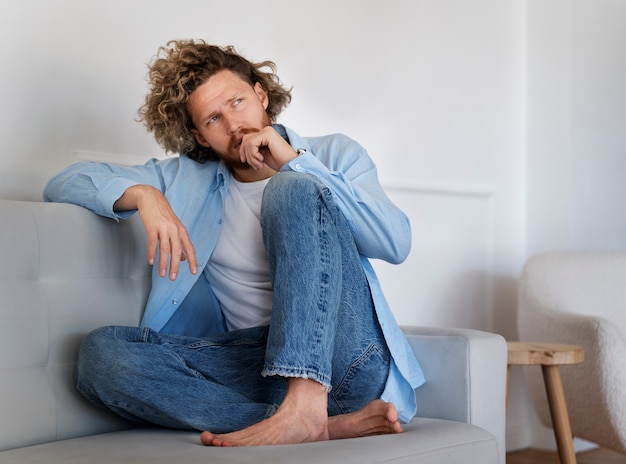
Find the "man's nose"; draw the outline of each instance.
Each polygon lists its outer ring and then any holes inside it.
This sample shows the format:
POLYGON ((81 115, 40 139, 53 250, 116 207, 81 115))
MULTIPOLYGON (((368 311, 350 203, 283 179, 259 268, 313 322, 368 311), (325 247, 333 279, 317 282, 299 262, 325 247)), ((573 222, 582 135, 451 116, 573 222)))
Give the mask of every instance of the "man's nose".
POLYGON ((235 134, 240 130, 241 126, 241 124, 238 118, 231 116, 228 116, 224 117, 226 123, 226 127, 228 132, 230 135, 235 134))

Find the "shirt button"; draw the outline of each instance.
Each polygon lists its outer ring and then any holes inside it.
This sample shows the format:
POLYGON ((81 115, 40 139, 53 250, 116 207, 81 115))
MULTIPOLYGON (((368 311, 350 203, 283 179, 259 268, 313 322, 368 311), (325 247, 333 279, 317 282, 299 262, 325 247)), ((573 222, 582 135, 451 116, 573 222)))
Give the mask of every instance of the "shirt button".
POLYGON ((171 303, 173 304, 171 305, 178 305, 178 301, 177 299, 173 299, 171 303))
POLYGON ((296 165, 295 163, 295 169, 300 170, 301 170, 301 166, 298 162, 296 165))

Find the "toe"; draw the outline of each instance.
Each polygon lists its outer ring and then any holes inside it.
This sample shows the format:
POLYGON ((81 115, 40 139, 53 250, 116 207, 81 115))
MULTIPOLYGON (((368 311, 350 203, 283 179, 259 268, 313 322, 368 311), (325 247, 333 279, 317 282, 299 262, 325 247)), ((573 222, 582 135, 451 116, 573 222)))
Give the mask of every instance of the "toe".
POLYGON ((200 438, 201 441, 203 445, 208 446, 213 446, 213 442, 215 438, 215 436, 211 433, 206 431, 201 433, 200 438))

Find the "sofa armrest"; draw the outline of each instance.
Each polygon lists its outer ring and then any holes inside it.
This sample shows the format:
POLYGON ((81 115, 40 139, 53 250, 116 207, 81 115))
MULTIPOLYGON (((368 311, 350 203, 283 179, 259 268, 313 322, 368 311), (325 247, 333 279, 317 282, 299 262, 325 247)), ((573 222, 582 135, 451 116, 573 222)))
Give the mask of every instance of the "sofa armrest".
POLYGON ((403 330, 423 369, 427 382, 416 390, 418 409, 417 416, 451 420, 473 424, 491 432, 498 441, 502 462, 504 462, 505 444, 507 347, 504 338, 496 334, 470 329, 458 329, 405 326, 403 330))

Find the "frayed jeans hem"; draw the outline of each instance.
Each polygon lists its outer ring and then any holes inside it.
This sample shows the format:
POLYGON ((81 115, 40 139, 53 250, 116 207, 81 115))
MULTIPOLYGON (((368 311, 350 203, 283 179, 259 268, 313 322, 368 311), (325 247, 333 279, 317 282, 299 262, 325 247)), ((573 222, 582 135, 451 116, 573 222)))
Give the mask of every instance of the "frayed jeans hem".
POLYGON ((322 385, 326 390, 328 394, 332 388, 330 378, 317 372, 304 369, 300 369, 273 367, 265 367, 261 374, 263 377, 278 376, 282 377, 286 379, 292 378, 296 378, 313 380, 322 385))

